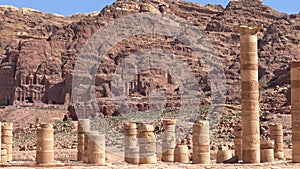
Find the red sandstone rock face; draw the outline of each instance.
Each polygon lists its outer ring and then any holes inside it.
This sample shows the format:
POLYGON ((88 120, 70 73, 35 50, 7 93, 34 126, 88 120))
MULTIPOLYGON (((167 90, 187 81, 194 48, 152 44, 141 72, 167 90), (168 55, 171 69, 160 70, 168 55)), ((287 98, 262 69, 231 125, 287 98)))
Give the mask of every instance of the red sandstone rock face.
MULTIPOLYGON (((19 10, 12 7, 0 7, 0 57, 1 61, 0 68, 0 104, 19 104, 23 101, 63 104, 69 101, 72 83, 72 75, 75 61, 81 49, 92 34, 112 20, 130 14, 142 12, 163 12, 179 16, 197 26, 206 33, 217 50, 219 56, 223 62, 228 85, 227 102, 239 101, 240 91, 239 60, 239 34, 235 31, 234 27, 240 24, 263 24, 263 28, 259 34, 259 77, 261 90, 272 89, 277 85, 289 87, 289 62, 300 54, 298 49, 300 36, 300 15, 289 15, 278 12, 264 5, 258 0, 243 0, 229 3, 225 9, 219 5, 202 5, 179 1, 158 1, 154 0, 137 2, 132 0, 118 1, 104 8, 100 13, 80 14, 69 17, 63 17, 25 9, 19 10)), ((107 59, 99 69, 95 81, 97 99, 112 97, 110 81, 116 68, 123 58, 128 57, 132 52, 151 47, 156 47, 169 50, 180 56, 184 62, 188 63, 199 83, 201 91, 205 93, 210 91, 209 79, 203 65, 197 58, 189 57, 189 51, 184 44, 179 42, 174 45, 170 45, 175 39, 160 36, 152 37, 145 35, 131 38, 130 43, 124 41, 113 48, 108 55, 107 59)), ((99 103, 101 113, 108 115, 118 114, 111 102, 101 99, 99 103)), ((176 95, 176 83, 170 83, 166 89, 170 93, 176 95)), ((147 110, 149 106, 147 102, 139 103, 135 104, 139 110, 147 110)), ((136 88, 132 94, 140 96, 145 95, 146 89, 136 88)), ((265 111, 272 110, 272 106, 263 106, 265 111)), ((177 105, 171 99, 167 105, 177 105)), ((262 104, 268 104, 262 95, 262 104)), ((157 75, 144 74, 148 77, 157 75)), ((279 98, 278 99, 282 104, 283 99, 279 98)), ((281 93, 278 97, 285 97, 281 93)), ((164 83, 163 80, 156 83, 164 83)))

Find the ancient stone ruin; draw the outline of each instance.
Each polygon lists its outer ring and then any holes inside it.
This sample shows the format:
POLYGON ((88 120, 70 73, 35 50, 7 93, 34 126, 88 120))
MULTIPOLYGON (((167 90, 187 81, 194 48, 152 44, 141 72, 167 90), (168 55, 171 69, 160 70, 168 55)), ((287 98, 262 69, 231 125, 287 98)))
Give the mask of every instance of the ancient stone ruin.
MULTIPOLYGON (((156 164, 158 161, 156 149, 156 143, 157 143, 153 125, 139 124, 138 129, 136 123, 130 122, 124 122, 124 132, 125 162, 133 164, 156 164)), ((78 141, 81 148, 77 148, 77 161, 99 166, 106 165, 105 136, 96 131, 90 131, 90 119, 79 119, 77 131, 78 141)), ((209 121, 197 121, 193 126, 193 134, 192 163, 197 164, 211 164, 210 153, 210 146, 209 121)), ((52 124, 46 123, 37 128, 37 135, 36 164, 45 165, 55 165, 54 154, 54 130, 52 124)), ((273 133, 270 140, 260 140, 260 163, 273 163, 275 158, 282 160, 281 156, 283 156, 281 143, 282 137, 281 132, 282 126, 278 124, 274 124, 270 129, 273 133), (276 156, 274 152, 276 146, 278 147, 276 152, 280 154, 276 156)), ((2 140, 1 149, 1 163, 12 162, 12 152, 10 147, 12 142, 12 123, 3 122, 1 126, 2 130, 1 135, 2 140)), ((189 149, 184 140, 175 146, 172 156, 165 158, 171 160, 167 162, 191 163, 189 149)), ((220 145, 216 155, 216 163, 237 163, 238 161, 233 160, 232 151, 228 145, 220 145)), ((168 131, 172 133, 163 134, 162 144, 166 144, 166 140, 169 140, 168 145, 170 145, 167 150, 173 147, 174 141, 173 143, 174 138, 170 139, 170 136, 175 137, 174 130, 176 121, 173 119, 163 119, 164 128, 164 132, 168 131)), ((243 137, 241 127, 237 125, 235 127, 237 140, 243 137)), ((235 153, 236 157, 240 155, 241 148, 238 148, 235 153)), ((240 141, 233 141, 239 145, 235 145, 235 149, 241 144, 240 141)))
POLYGON ((44 96, 45 92, 45 85, 42 84, 42 77, 37 75, 35 76, 31 74, 27 76, 21 76, 20 80, 20 84, 16 89, 15 97, 14 101, 16 100, 22 102, 26 102, 42 101, 42 97, 44 96))
MULTIPOLYGON (((245 163, 270 163, 274 162, 274 158, 284 161, 283 144, 283 128, 281 124, 270 125, 270 140, 261 140, 260 137, 258 69, 257 34, 261 27, 240 26, 238 30, 240 34, 241 60, 242 116, 242 121, 241 125, 234 126, 234 151, 239 160, 245 163)), ((210 153, 211 145, 209 126, 209 120, 198 121, 193 125, 192 136, 193 145, 191 159, 189 158, 190 153, 187 145, 176 143, 176 119, 163 119, 162 150, 162 161, 167 162, 174 162, 200 164, 207 164, 211 163, 210 153)), ((155 164, 158 162, 156 145, 157 143, 153 125, 145 124, 141 124, 137 127, 137 123, 132 122, 123 124, 124 133, 125 161, 132 164, 155 164)), ((1 84, 0 104, 5 105, 26 102, 54 102, 49 97, 45 97, 45 91, 49 86, 42 76, 30 74, 17 76, 20 81, 13 79, 1 84)), ((77 161, 81 161, 87 164, 100 165, 106 165, 105 136, 96 131, 91 131, 90 119, 79 119, 77 131, 77 161)), ((300 98, 300 61, 291 62, 291 95, 293 147, 292 156, 293 162, 300 163, 300 98)), ((54 161, 54 132, 52 124, 41 124, 41 127, 37 129, 37 139, 36 164, 52 164, 54 161)), ((1 122, 1 163, 12 162, 13 123, 5 122, 1 122)), ((126 85, 126 94, 134 96, 135 91, 146 96, 156 87, 148 85, 142 75, 138 74, 137 78, 126 85)), ((217 153, 216 163, 223 163, 232 158, 232 151, 226 147, 220 147, 217 153)), ((14 64, 1 63, 0 75, 5 73, 14 77, 11 69, 14 69, 14 64)), ((171 77, 165 71, 159 74, 164 78, 164 82, 171 83, 171 77)), ((109 97, 110 85, 103 87, 108 88, 105 95, 109 97)), ((90 112, 87 109, 85 113, 90 112)), ((154 79, 147 79, 150 81, 154 79)))
POLYGON ((84 152, 85 148, 84 150, 85 144, 84 145, 85 132, 86 132, 90 130, 90 120, 88 119, 80 119, 78 120, 77 133, 77 140, 78 144, 77 149, 77 160, 79 161, 83 161, 84 157, 84 152))
POLYGON ((210 163, 210 148, 209 121, 199 121, 193 125, 193 149, 192 160, 194 164, 206 164, 210 163))
POLYGON ((293 144, 292 151, 292 161, 295 162, 300 162, 300 115, 300 68, 300 61, 293 61, 295 62, 291 62, 291 77, 290 75, 291 83, 291 101, 292 121, 292 140, 293 144))
POLYGON ((139 149, 137 137, 137 128, 136 123, 125 122, 124 125, 124 140, 125 154, 125 158, 124 160, 128 163, 134 164, 138 164, 139 162, 139 149))
POLYGON ((283 129, 281 124, 273 124, 269 126, 270 130, 270 139, 274 141, 274 158, 281 159, 279 160, 284 160, 283 145, 284 144, 283 141, 283 129))
POLYGON ((244 159, 242 157, 242 151, 243 153, 242 148, 242 127, 240 125, 236 125, 232 128, 234 128, 234 146, 235 156, 237 156, 239 160, 240 160, 244 159))
POLYGON ((41 124, 41 127, 37 129, 37 142, 36 159, 36 163, 39 164, 50 164, 54 162, 54 132, 52 124, 41 124))
POLYGON ((274 140, 261 140, 260 149, 260 156, 261 160, 259 160, 263 163, 269 162, 270 163, 274 161, 274 140))
POLYGON ((260 163, 260 148, 259 113, 259 94, 258 71, 258 63, 257 40, 257 32, 262 28, 256 27, 241 26, 238 28, 240 35, 240 41, 241 55, 240 59, 241 63, 241 78, 242 100, 242 136, 243 162, 248 163, 260 163))
POLYGON ((174 162, 174 156, 176 143, 176 139, 175 130, 176 120, 174 119, 164 119, 163 122, 163 126, 162 143, 162 161, 167 162, 174 162))
POLYGON ((153 125, 140 125, 138 128, 138 134, 139 152, 139 158, 140 156, 139 163, 142 164, 155 164, 157 163, 156 146, 156 138, 154 132, 153 134, 154 129, 153 125))
POLYGON ((12 132, 13 128, 13 123, 9 122, 5 122, 1 123, 1 148, 4 149, 6 149, 6 151, 4 150, 4 155, 3 160, 5 160, 5 158, 7 162, 11 162, 12 160, 12 152, 13 136, 12 132))
POLYGON ((37 103, 42 102, 43 98, 45 94, 45 85, 43 80, 43 76, 30 74, 26 75, 27 74, 20 74, 18 78, 14 73, 14 69, 15 63, 8 65, 10 63, 4 63, 0 65, 0 74, 5 76, 1 79, 6 78, 6 80, 0 80, 0 86, 1 90, 0 95, 0 105, 9 105, 21 103, 31 103, 35 102, 37 103), (8 77, 12 79, 7 79, 8 77))
POLYGON ((89 135, 88 144, 88 162, 89 164, 104 165, 106 164, 105 144, 105 136, 101 134, 96 133, 94 134, 89 135))
POLYGON ((183 144, 177 144, 175 148, 174 156, 174 160, 175 162, 184 163, 190 163, 189 150, 187 145, 183 144))
POLYGON ((89 163, 89 153, 93 151, 91 148, 91 146, 89 146, 89 142, 93 142, 92 141, 90 136, 94 135, 98 135, 100 133, 97 131, 86 131, 84 137, 84 151, 83 162, 85 163, 89 163))

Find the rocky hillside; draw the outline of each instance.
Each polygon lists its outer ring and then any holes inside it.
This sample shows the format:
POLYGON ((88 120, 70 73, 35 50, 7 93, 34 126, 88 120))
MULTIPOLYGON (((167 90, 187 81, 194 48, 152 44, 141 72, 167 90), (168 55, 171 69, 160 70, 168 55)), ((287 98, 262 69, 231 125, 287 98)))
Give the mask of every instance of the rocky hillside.
MULTIPOLYGON (((114 19, 135 13, 147 12, 166 13, 183 18, 205 32, 217 50, 218 56, 222 59, 227 81, 227 103, 240 102, 239 47, 239 35, 234 28, 240 24, 254 25, 263 24, 263 28, 259 33, 259 77, 261 92, 262 111, 286 112, 286 108, 289 104, 287 97, 289 93, 289 65, 290 61, 299 57, 300 29, 300 14, 289 15, 276 11, 257 0, 246 0, 232 1, 224 8, 219 5, 203 5, 176 0, 171 1, 167 0, 117 0, 114 4, 105 7, 100 13, 84 14, 79 14, 68 17, 59 16, 40 12, 30 9, 20 9, 6 6, 0 7, 0 57, 1 61, 0 70, 0 104, 4 105, 11 104, 19 104, 23 102, 46 103, 60 104, 69 103, 74 65, 79 52, 88 39, 99 29, 114 19), (275 88, 280 94, 274 93, 275 88)), ((208 95, 210 88, 208 76, 200 62, 196 59, 190 57, 188 48, 182 42, 172 43, 175 39, 159 36, 141 35, 130 40, 117 45, 108 53, 109 59, 104 61, 104 66, 100 66, 96 79, 96 93, 98 98, 107 98, 111 96, 111 89, 110 84, 111 78, 119 63, 118 60, 127 57, 133 52, 153 46, 159 46, 163 49, 167 49, 179 55, 191 67, 197 80, 203 79, 200 85, 201 90, 208 95)), ((113 107, 111 102, 100 101, 101 109, 99 113, 111 115, 119 113, 113 107)), ((150 88, 138 86, 130 91, 132 95, 140 97, 147 96, 147 93, 153 89, 150 84, 150 88)), ((164 89, 170 93, 176 95, 176 84, 163 79, 152 83, 159 84, 166 83, 170 86, 164 89)), ((145 72, 141 75, 146 82, 149 77, 160 77, 165 73, 157 71, 153 74, 145 72)), ((149 103, 139 103, 135 103, 139 110, 145 110, 149 109, 149 103)), ((178 106, 176 102, 170 100, 169 107, 178 106)))

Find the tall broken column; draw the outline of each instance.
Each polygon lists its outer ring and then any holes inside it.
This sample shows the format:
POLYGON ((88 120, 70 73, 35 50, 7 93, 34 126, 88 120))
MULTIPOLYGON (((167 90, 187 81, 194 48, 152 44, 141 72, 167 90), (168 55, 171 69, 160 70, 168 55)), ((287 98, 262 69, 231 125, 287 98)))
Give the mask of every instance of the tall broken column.
MULTIPOLYGON (((1 137, 2 133, 3 132, 1 132, 0 133, 0 162, 2 162, 2 157, 1 159, 2 155, 2 143, 1 139, 2 135, 1 137)), ((0 122, 0 131, 1 131, 2 131, 1 126, 1 120, 0 122)), ((5 156, 4 152, 3 151, 3 156, 5 156)), ((5 150, 4 149, 4 151, 5 151, 5 150)))
POLYGON ((139 149, 137 139, 137 128, 136 123, 130 122, 125 122, 124 125, 124 138, 125 156, 125 161, 128 163, 134 164, 138 164, 139 162, 139 149))
POLYGON ((13 136, 13 132, 12 134, 13 127, 13 123, 9 122, 3 122, 1 125, 1 142, 4 147, 5 144, 6 152, 6 157, 7 157, 6 161, 8 162, 12 161, 12 152, 13 136))
POLYGON ((209 127, 209 121, 199 121, 193 125, 193 147, 192 162, 195 164, 206 164, 210 163, 210 146, 209 127))
POLYGON ((37 142, 36 159, 36 163, 39 164, 49 164, 54 162, 54 132, 52 124, 41 124, 41 128, 37 128, 37 142))
POLYGON ((258 71, 258 61, 257 38, 257 33, 260 29, 260 26, 258 27, 240 26, 238 30, 240 34, 240 46, 241 78, 242 102, 242 137, 243 163, 260 163, 260 146, 259 113, 259 94, 258 71))
POLYGON ((291 63, 291 70, 290 74, 291 86, 291 102, 292 120, 292 161, 295 162, 299 163, 300 161, 300 114, 300 61, 294 61, 292 62, 291 63))
POLYGON ((80 119, 78 120, 77 133, 78 142, 77 151, 77 161, 83 161, 84 155, 84 136, 85 132, 90 131, 90 120, 88 119, 80 119))
POLYGON ((162 143, 162 161, 167 162, 174 162, 174 154, 176 145, 176 141, 175 128, 176 120, 174 119, 164 119, 163 122, 163 126, 162 143))

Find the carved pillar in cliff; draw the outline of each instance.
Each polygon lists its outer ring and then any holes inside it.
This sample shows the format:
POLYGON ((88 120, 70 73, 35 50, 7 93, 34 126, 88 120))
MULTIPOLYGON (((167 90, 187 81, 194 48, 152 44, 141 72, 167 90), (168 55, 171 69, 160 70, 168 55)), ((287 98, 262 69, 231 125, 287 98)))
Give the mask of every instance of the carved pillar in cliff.
POLYGON ((25 88, 23 91, 23 97, 22 101, 25 101, 26 97, 26 92, 27 92, 25 88))
POLYGON ((131 81, 130 84, 130 90, 131 92, 134 88, 134 82, 131 81))
POLYGON ((36 85, 38 85, 40 80, 40 77, 38 76, 36 76, 36 85))
POLYGON ((32 91, 32 101, 36 100, 36 92, 34 91, 32 91))
POLYGON ((24 93, 24 89, 21 94, 21 99, 20 97, 21 100, 19 101, 24 101, 25 100, 24 97, 25 99, 24 93))
POLYGON ((33 85, 34 77, 31 73, 29 76, 29 85, 33 85))
POLYGON ((291 102, 292 120, 292 161, 295 162, 299 163, 300 161, 300 114, 300 61, 293 61, 295 62, 291 62, 291 71, 290 75, 291 85, 291 102))
POLYGON ((41 100, 41 93, 42 92, 38 91, 37 96, 37 100, 41 100))
POLYGON ((240 56, 241 64, 241 78, 242 100, 242 138, 243 162, 246 163, 260 163, 260 141, 259 118, 259 94, 258 71, 258 61, 257 38, 257 33, 260 29, 260 26, 258 27, 240 26, 238 30, 240 34, 240 47, 241 52, 240 56))
POLYGON ((21 86, 24 85, 28 84, 27 83, 26 78, 26 75, 25 77, 22 73, 20 77, 21 79, 21 86))
POLYGON ((19 101, 22 101, 23 93, 23 91, 21 91, 17 92, 19 93, 19 101))
POLYGON ((125 81, 125 87, 124 85, 125 90, 124 94, 125 92, 125 96, 128 96, 129 92, 128 94, 129 91, 128 86, 129 86, 127 81, 125 81))

